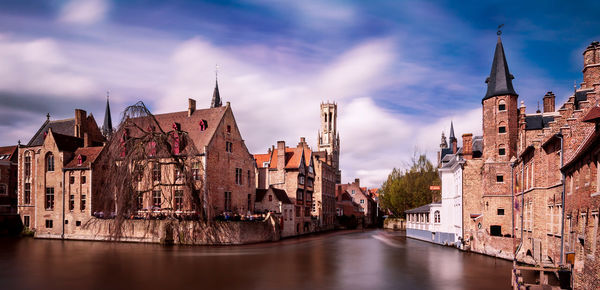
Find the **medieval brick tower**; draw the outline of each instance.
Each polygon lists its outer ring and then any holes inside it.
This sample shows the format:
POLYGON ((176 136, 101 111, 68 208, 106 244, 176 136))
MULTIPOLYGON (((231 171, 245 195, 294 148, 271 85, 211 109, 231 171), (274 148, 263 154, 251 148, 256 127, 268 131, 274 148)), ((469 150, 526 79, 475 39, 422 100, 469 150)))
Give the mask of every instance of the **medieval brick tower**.
POLYGON ((340 140, 337 130, 337 103, 321 103, 320 110, 321 128, 318 134, 318 151, 327 151, 328 157, 331 162, 332 167, 336 170, 336 182, 337 184, 341 183, 341 172, 339 168, 340 140))
POLYGON ((518 113, 517 100, 518 96, 513 87, 512 82, 513 77, 509 71, 501 39, 499 33, 490 75, 487 79, 487 92, 482 101, 483 113, 483 140, 484 144, 483 153, 483 197, 482 202, 485 220, 484 221, 485 226, 492 235, 505 235, 511 233, 511 217, 503 213, 510 212, 511 204, 511 168, 510 159, 517 156, 518 124, 518 113))

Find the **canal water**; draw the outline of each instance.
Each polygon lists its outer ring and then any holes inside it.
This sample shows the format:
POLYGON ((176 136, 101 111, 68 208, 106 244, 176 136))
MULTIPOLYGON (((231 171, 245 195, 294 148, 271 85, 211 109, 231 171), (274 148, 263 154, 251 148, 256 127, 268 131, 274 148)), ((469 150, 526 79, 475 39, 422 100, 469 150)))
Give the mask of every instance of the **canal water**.
POLYGON ((0 239, 0 289, 208 289, 458 289, 510 289, 511 262, 479 255, 464 253, 454 249, 418 241, 380 230, 341 234, 330 234, 286 240, 275 243, 226 247, 185 247, 144 244, 46 240, 28 238, 20 239, 0 239))

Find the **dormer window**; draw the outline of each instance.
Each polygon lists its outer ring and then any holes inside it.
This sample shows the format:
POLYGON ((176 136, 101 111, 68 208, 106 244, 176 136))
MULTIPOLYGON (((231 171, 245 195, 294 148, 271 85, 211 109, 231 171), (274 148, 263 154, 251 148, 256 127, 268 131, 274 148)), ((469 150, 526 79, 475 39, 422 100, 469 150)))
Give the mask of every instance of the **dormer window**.
POLYGON ((199 124, 200 131, 204 131, 208 128, 208 124, 206 120, 204 120, 204 119, 200 121, 199 124))
POLYGON ((77 157, 77 166, 81 166, 83 162, 83 159, 80 153, 77 157))

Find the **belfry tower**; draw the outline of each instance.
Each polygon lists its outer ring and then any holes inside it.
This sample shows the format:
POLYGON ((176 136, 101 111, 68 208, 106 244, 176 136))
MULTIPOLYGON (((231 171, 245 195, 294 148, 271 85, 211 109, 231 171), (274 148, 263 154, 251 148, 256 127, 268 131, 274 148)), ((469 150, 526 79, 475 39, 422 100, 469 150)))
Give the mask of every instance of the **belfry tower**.
POLYGON ((336 170, 336 183, 341 183, 341 172, 339 166, 340 142, 339 134, 337 131, 337 103, 321 103, 320 110, 321 128, 318 135, 318 151, 327 151, 328 157, 331 162, 332 167, 336 170))

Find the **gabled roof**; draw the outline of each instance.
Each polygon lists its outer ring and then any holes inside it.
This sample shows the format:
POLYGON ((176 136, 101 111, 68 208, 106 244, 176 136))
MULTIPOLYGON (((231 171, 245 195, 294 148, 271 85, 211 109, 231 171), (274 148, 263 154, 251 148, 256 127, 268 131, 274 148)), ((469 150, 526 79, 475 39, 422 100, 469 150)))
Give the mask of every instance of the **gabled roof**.
POLYGON ((95 147, 83 147, 76 149, 73 155, 73 159, 65 165, 65 169, 74 168, 89 168, 90 166, 96 159, 104 147, 100 146, 97 146, 95 147), (82 158, 82 164, 79 166, 78 159, 80 155, 82 158))
POLYGON ((9 160, 13 158, 13 156, 15 156, 17 152, 17 146, 3 146, 5 147, 0 147, 0 160, 9 160))
POLYGON ((35 134, 28 143, 27 146, 39 146, 43 144, 45 139, 44 133, 48 132, 49 129, 52 129, 53 132, 56 133, 68 136, 74 136, 75 132, 74 130, 75 124, 75 118, 69 118, 71 119, 55 120, 54 121, 46 120, 46 121, 35 134))
POLYGON ((272 191, 276 198, 284 204, 292 204, 292 202, 289 198, 285 190, 275 188, 271 186, 270 185, 269 189, 257 189, 256 192, 256 202, 261 202, 264 198, 270 189, 272 191))
MULTIPOLYGON (((312 152, 309 148, 297 147, 293 148, 285 147, 285 169, 295 169, 299 168, 302 160, 304 160, 305 166, 311 166, 311 160, 312 152)), ((255 154, 254 157, 257 163, 257 167, 263 168, 263 163, 270 160, 269 169, 277 169, 278 159, 278 149, 274 149, 271 153, 261 154, 255 154)))
POLYGON ((574 156, 560 169, 563 171, 567 171, 571 167, 575 165, 578 160, 585 156, 588 152, 588 151, 592 150, 596 148, 600 145, 600 130, 595 130, 589 134, 584 141, 578 148, 574 156))
POLYGON ((257 168, 264 168, 264 166, 263 166, 265 162, 270 162, 271 158, 271 153, 268 153, 264 154, 254 154, 253 156, 255 160, 257 168))
POLYGON ((506 59, 505 54, 500 36, 498 36, 497 44, 495 50, 494 57, 491 70, 490 75, 486 80, 488 86, 486 94, 482 101, 496 96, 507 95, 517 95, 513 87, 512 83, 512 79, 514 79, 514 76, 510 74, 506 59))
POLYGON ((172 131, 173 122, 180 125, 180 130, 186 132, 195 145, 198 152, 204 152, 204 147, 208 145, 215 134, 217 127, 223 118, 228 107, 221 107, 196 110, 188 117, 188 111, 177 112, 153 115, 164 132, 172 131), (200 121, 205 120, 207 124, 207 127, 203 132, 200 128, 200 121))

